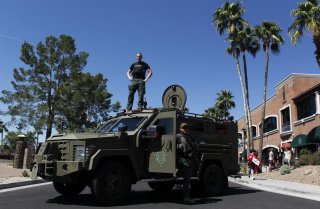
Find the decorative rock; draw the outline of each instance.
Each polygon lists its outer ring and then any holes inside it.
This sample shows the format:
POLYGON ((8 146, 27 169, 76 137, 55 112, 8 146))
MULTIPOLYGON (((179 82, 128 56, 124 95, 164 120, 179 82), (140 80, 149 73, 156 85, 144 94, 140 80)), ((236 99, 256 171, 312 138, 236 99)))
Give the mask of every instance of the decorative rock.
POLYGON ((312 170, 310 169, 308 169, 304 171, 303 174, 304 175, 308 175, 312 174, 312 170))

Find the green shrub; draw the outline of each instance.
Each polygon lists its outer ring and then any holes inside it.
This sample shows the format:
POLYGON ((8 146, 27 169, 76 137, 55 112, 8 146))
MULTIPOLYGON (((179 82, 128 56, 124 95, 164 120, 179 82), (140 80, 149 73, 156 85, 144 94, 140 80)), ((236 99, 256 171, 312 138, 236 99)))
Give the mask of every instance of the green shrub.
POLYGON ((299 159, 300 165, 309 165, 309 155, 308 154, 304 154, 300 156, 299 159))
POLYGON ((302 155, 308 155, 308 151, 307 148, 303 148, 305 149, 301 149, 299 152, 300 157, 302 155))
POLYGON ((313 154, 309 156, 309 163, 312 165, 320 165, 320 152, 317 152, 313 153, 313 154))
POLYGON ((30 177, 29 173, 25 170, 22 172, 23 177, 30 177))
POLYGON ((291 171, 288 165, 283 165, 280 167, 280 171, 281 175, 290 174, 291 172, 291 171))
POLYGON ((296 159, 294 162, 294 168, 299 168, 301 165, 300 161, 296 159))
POLYGON ((241 167, 241 172, 245 174, 247 174, 248 170, 248 168, 247 164, 242 164, 241 167))

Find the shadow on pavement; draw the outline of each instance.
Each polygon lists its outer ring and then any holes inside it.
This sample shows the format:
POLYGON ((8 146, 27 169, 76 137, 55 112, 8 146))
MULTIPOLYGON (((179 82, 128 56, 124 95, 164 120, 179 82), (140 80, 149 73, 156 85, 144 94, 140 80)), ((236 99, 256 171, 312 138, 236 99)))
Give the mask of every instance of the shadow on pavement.
MULTIPOLYGON (((172 190, 174 191, 163 193, 152 191, 132 191, 127 201, 121 204, 115 206, 127 206, 139 204, 162 203, 168 203, 183 204, 182 199, 182 191, 178 190, 172 190)), ((90 194, 81 194, 75 197, 58 196, 52 199, 47 200, 47 203, 54 204, 71 205, 75 205, 97 207, 105 207, 96 202, 95 198, 90 194)), ((211 197, 195 197, 195 204, 192 205, 210 204, 221 201, 223 200, 211 197)))
POLYGON ((260 190, 257 190, 249 188, 240 187, 236 186, 231 186, 233 187, 229 187, 229 189, 227 191, 224 196, 237 195, 247 194, 261 192, 260 190))
MULTIPOLYGON (((115 206, 127 206, 140 204, 170 203, 179 204, 183 204, 182 199, 182 189, 174 189, 173 191, 164 193, 153 191, 148 190, 144 191, 132 191, 127 201, 121 204, 115 206)), ((197 205, 210 204, 222 201, 224 199, 220 199, 224 196, 229 196, 247 194, 261 192, 258 190, 239 186, 235 184, 231 184, 227 192, 223 196, 219 197, 205 197, 200 195, 196 193, 192 193, 192 197, 196 203, 192 205, 197 205)), ((95 198, 90 194, 81 194, 74 197, 58 196, 52 199, 47 200, 47 203, 53 204, 70 205, 88 206, 95 207, 105 207, 96 202, 95 198)))

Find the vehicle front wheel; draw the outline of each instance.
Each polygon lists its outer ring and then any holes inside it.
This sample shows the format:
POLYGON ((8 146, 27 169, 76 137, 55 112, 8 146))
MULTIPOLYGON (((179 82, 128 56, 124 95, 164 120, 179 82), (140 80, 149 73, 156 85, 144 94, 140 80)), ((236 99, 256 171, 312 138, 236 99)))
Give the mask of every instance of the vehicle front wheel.
POLYGON ((130 192, 131 188, 131 178, 129 170, 121 163, 117 162, 108 163, 98 170, 96 175, 93 180, 92 185, 92 192, 95 197, 97 201, 104 205, 110 205, 117 204, 125 200, 128 196, 130 192))
POLYGON ((149 187, 156 191, 166 192, 167 191, 171 191, 173 188, 175 184, 175 182, 173 181, 164 181, 162 182, 148 182, 149 187))
POLYGON ((83 184, 67 183, 53 182, 53 186, 56 191, 61 194, 67 196, 73 196, 77 195, 83 191, 87 185, 83 184))
POLYGON ((202 184, 202 186, 206 195, 211 196, 216 196, 221 195, 224 189, 224 187, 225 183, 224 178, 225 180, 223 172, 219 166, 215 164, 212 164, 207 166, 203 174, 201 182, 202 184))

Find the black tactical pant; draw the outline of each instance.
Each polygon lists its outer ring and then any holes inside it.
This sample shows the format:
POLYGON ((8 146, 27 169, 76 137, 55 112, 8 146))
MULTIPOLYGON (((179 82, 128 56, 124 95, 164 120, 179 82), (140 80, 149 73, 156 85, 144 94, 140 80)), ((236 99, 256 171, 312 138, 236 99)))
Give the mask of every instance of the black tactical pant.
POLYGON ((133 80, 132 80, 130 85, 129 86, 129 92, 127 106, 126 110, 132 110, 133 103, 134 99, 134 95, 137 90, 138 90, 139 99, 138 102, 138 108, 141 109, 143 108, 144 101, 145 89, 145 81, 144 81, 141 79, 135 79, 133 80))
POLYGON ((183 178, 183 198, 190 198, 191 189, 190 185, 192 174, 192 169, 191 160, 184 158, 179 158, 178 161, 178 168, 181 172, 181 174, 183 178))

